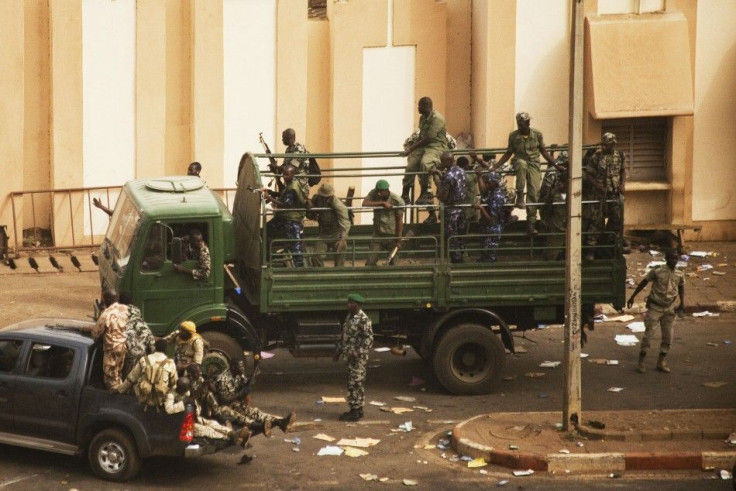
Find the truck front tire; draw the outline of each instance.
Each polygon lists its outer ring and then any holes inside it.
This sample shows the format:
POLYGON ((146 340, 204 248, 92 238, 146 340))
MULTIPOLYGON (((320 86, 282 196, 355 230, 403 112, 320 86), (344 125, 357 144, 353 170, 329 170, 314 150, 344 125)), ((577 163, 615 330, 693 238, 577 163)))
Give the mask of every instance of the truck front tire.
POLYGON ((116 429, 106 429, 97 434, 92 440, 88 452, 88 459, 94 474, 103 479, 119 482, 128 481, 137 475, 141 466, 141 461, 132 438, 126 432, 116 429))
POLYGON ((209 344, 209 349, 212 351, 217 351, 223 354, 230 360, 244 358, 243 350, 236 340, 230 336, 221 332, 213 331, 206 331, 201 334, 209 344))
POLYGON ((453 394, 462 395, 484 394, 490 393, 499 379, 505 362, 505 349, 499 337, 489 328, 477 324, 465 323, 452 327, 443 334, 435 346, 433 353, 433 365, 435 374, 443 387, 453 394))

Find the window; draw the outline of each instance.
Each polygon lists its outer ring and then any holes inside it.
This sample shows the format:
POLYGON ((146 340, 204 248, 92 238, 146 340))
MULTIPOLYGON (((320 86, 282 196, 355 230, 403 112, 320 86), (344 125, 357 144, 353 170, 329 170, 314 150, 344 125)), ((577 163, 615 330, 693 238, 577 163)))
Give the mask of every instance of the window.
POLYGON ((161 224, 156 223, 151 226, 144 249, 143 258, 141 262, 141 271, 146 272, 152 272, 159 271, 163 265, 164 259, 164 245, 166 242, 166 235, 167 229, 161 224))
POLYGON ((30 357, 28 363, 26 374, 37 377, 45 377, 59 379, 63 379, 67 377, 71 371, 74 359, 74 351, 69 348, 45 344, 35 343, 32 348, 30 357))
POLYGON ((618 142, 616 148, 624 152, 626 157, 626 166, 628 173, 628 179, 635 181, 667 181, 667 151, 668 119, 663 117, 656 118, 638 118, 614 120, 610 120, 603 123, 602 133, 611 132, 615 134, 618 142))
POLYGON ((15 368, 22 343, 21 341, 4 340, 0 340, 0 372, 10 372, 15 368))

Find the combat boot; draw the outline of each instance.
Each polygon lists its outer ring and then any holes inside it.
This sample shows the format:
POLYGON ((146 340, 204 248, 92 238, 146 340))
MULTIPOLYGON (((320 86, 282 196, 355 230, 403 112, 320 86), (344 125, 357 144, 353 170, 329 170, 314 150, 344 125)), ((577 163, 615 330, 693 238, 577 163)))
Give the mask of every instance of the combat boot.
POLYGON ((362 410, 360 409, 351 409, 351 410, 340 415, 338 419, 341 421, 351 422, 355 422, 363 417, 362 410))
POLYGON ((238 444, 243 448, 245 448, 252 434, 248 428, 244 428, 239 431, 233 431, 231 437, 234 443, 238 444))
POLYGON ((645 362, 646 354, 645 352, 641 352, 639 356, 638 364, 636 370, 639 373, 644 374, 646 371, 646 367, 645 362))
POLYGON ((296 415, 294 411, 291 411, 286 417, 282 418, 274 419, 271 424, 275 425, 281 429, 284 434, 290 431, 292 427, 295 422, 296 415))
POLYGON ((412 189, 412 186, 404 186, 402 190, 402 194, 401 196, 403 200, 406 205, 410 205, 411 203, 410 193, 412 189))
POLYGON ((261 423, 251 423, 248 427, 251 431, 253 436, 263 433, 265 437, 270 438, 271 436, 272 421, 269 417, 261 423))
POLYGON ((665 361, 666 354, 664 353, 660 353, 656 369, 664 373, 670 373, 671 371, 667 364, 666 359, 665 361))

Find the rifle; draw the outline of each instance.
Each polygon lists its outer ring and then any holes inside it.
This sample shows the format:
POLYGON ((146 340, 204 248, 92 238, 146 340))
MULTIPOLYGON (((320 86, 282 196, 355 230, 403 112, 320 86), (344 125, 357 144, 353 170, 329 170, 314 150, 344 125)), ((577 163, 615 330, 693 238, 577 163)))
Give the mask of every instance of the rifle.
MULTIPOLYGON (((269 168, 276 176, 270 180, 267 187, 270 187, 273 183, 275 178, 277 186, 280 191, 283 185, 280 178, 277 176, 280 172, 278 165, 275 158, 269 156, 270 162, 268 166, 269 168)), ((267 154, 271 155, 272 153, 268 145, 265 141, 262 135, 262 132, 259 132, 259 142, 263 145, 264 149, 267 154)))
POLYGON ((354 196, 355 192, 355 186, 349 186, 346 197, 343 199, 343 203, 348 207, 348 214, 351 225, 354 225, 354 214, 352 209, 351 209, 354 196))
POLYGON ((414 236, 414 231, 409 231, 405 236, 401 238, 391 252, 387 260, 387 265, 393 265, 399 250, 403 247, 404 243, 414 236))

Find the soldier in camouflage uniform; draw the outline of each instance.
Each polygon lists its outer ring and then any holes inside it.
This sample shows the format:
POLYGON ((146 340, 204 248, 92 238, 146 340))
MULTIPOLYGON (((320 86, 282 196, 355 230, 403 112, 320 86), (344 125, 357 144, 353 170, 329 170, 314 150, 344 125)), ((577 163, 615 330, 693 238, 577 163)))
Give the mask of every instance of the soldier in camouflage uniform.
POLYGON ((308 156, 298 158, 284 159, 282 166, 282 172, 287 163, 293 165, 296 169, 295 175, 297 181, 301 187, 305 197, 309 196, 310 190, 307 174, 309 174, 309 153, 305 146, 300 143, 296 142, 295 129, 289 128, 282 132, 282 143, 286 146, 285 153, 290 154, 304 154, 308 156))
POLYGON ((373 335, 371 319, 361 310, 365 299, 359 294, 353 293, 348 296, 348 313, 342 327, 342 336, 334 357, 335 362, 339 359, 341 355, 345 356, 348 366, 347 386, 348 390, 347 400, 350 410, 344 413, 339 417, 339 421, 357 421, 364 416, 363 408, 365 397, 364 385, 366 377, 366 370, 369 354, 373 344, 373 335))
POLYGON ((107 389, 115 390, 123 383, 122 374, 126 350, 126 327, 128 320, 128 306, 118 302, 118 295, 116 291, 107 288, 103 293, 103 300, 107 307, 101 314, 95 325, 91 328, 91 334, 94 340, 102 338, 103 342, 103 364, 102 362, 104 384, 107 389))
POLYGON ((548 248, 544 253, 545 259, 560 260, 564 254, 565 237, 567 213, 565 203, 565 196, 567 192, 567 170, 569 160, 567 152, 562 151, 556 160, 557 168, 548 169, 542 182, 539 199, 542 205, 539 213, 546 233, 555 234, 546 236, 546 244, 548 248))
POLYGON ((271 194, 267 188, 262 188, 262 195, 265 200, 272 203, 277 210, 272 218, 267 224, 267 234, 270 248, 270 240, 284 238, 292 240, 287 245, 291 252, 293 262, 295 267, 302 267, 304 264, 302 236, 303 230, 303 221, 306 215, 307 196, 304 192, 302 186, 294 178, 296 169, 292 164, 285 164, 282 168, 282 174, 284 181, 284 186, 278 198, 271 194))
POLYGON ((123 370, 123 379, 128 375, 137 362, 144 356, 154 353, 155 349, 155 337, 148 326, 143 319, 140 309, 132 304, 132 300, 129 292, 124 292, 120 294, 120 303, 127 305, 128 309, 128 321, 126 325, 126 352, 123 370))
POLYGON ((201 364, 203 360, 205 349, 205 341, 196 331, 196 325, 191 321, 185 321, 180 324, 180 329, 171 333, 163 338, 168 344, 175 343, 175 359, 178 371, 181 372, 189 365, 193 363, 201 364))
POLYGON ((490 171, 483 173, 482 168, 477 168, 476 173, 478 177, 479 189, 481 196, 480 203, 474 203, 474 207, 479 210, 481 214, 479 232, 484 235, 481 240, 481 246, 483 249, 480 256, 480 261, 485 262, 495 262, 497 258, 496 254, 499 244, 504 222, 504 214, 505 194, 500 185, 501 180, 497 173, 490 171))
POLYGON ((601 142, 601 147, 592 154, 585 157, 583 171, 584 176, 583 201, 596 201, 583 206, 583 230, 586 234, 585 244, 590 247, 586 253, 586 259, 594 259, 594 248, 598 243, 601 233, 608 231, 622 234, 623 220, 621 204, 625 190, 626 174, 625 157, 622 151, 615 151, 616 135, 612 133, 604 133, 601 142))
POLYGON ((197 266, 193 269, 189 269, 179 264, 174 264, 173 267, 175 271, 180 273, 191 274, 192 278, 196 280, 208 280, 211 272, 211 258, 209 249, 203 238, 201 231, 197 229, 192 229, 189 234, 189 238, 191 249, 191 258, 197 260, 197 266))
POLYGON ((627 303, 628 308, 632 307, 636 296, 648 283, 652 282, 652 287, 646 303, 647 309, 645 320, 645 333, 641 343, 637 371, 642 374, 646 372, 645 359, 650 346, 650 340, 657 325, 661 328, 661 342, 657 370, 666 373, 671 371, 665 360, 673 340, 673 327, 675 316, 674 304, 679 295, 680 303, 676 311, 680 315, 684 315, 684 271, 677 267, 679 256, 675 250, 669 250, 666 254, 666 266, 661 266, 651 269, 632 294, 627 303))

